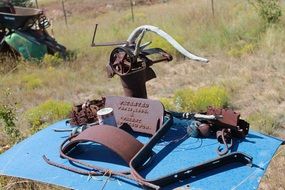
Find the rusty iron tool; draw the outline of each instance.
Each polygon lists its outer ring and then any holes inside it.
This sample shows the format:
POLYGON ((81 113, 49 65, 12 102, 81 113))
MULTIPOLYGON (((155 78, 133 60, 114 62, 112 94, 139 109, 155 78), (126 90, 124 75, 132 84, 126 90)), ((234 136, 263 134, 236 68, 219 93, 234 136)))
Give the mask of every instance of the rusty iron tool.
POLYGON ((70 116, 70 120, 67 122, 72 126, 79 126, 86 125, 91 123, 98 122, 97 113, 97 111, 104 107, 105 105, 105 99, 104 97, 100 98, 102 99, 88 100, 84 103, 79 105, 75 105, 72 109, 72 110, 69 116, 70 116))
POLYGON ((240 114, 231 109, 224 109, 220 108, 208 107, 207 112, 202 114, 192 113, 184 112, 186 113, 171 112, 174 117, 186 119, 194 119, 199 121, 202 123, 198 127, 199 132, 200 136, 204 137, 208 137, 212 134, 215 134, 218 142, 225 146, 223 150, 220 145, 217 149, 217 153, 220 155, 226 155, 232 147, 234 138, 237 139, 241 139, 245 138, 249 131, 249 123, 244 120, 240 119, 240 114))
POLYGON ((61 148, 61 156, 66 158, 66 154, 78 144, 80 143, 87 142, 93 142, 101 144, 110 149, 117 154, 124 160, 126 164, 128 164, 132 157, 142 148, 143 144, 141 143, 132 136, 126 132, 125 131, 113 126, 105 125, 98 125, 90 127, 82 132, 78 135, 70 139, 70 141, 61 148), (112 138, 109 137, 111 136, 112 138))
POLYGON ((139 173, 139 169, 138 169, 143 162, 146 161, 145 156, 144 158, 143 153, 146 149, 145 147, 131 160, 130 165, 131 169, 131 173, 136 179, 149 184, 153 184, 154 187, 155 185, 155 189, 160 189, 165 186, 188 178, 195 177, 209 171, 226 166, 226 165, 231 164, 238 163, 251 166, 252 164, 252 157, 241 152, 235 152, 222 156, 216 158, 199 164, 194 166, 188 167, 184 169, 170 173, 169 175, 163 176, 152 180, 146 179, 139 173))
POLYGON ((101 46, 118 46, 114 48, 110 55, 109 63, 107 65, 107 73, 108 77, 112 77, 116 75, 120 76, 125 96, 135 97, 140 98, 147 98, 146 82, 156 77, 156 73, 152 70, 151 66, 156 63, 167 61, 168 62, 172 60, 172 56, 160 48, 146 48, 152 42, 148 42, 144 44, 141 44, 143 40, 145 33, 149 31, 154 33, 165 39, 167 41, 182 54, 186 57, 193 60, 203 62, 208 62, 208 60, 204 58, 195 55, 191 53, 185 49, 175 40, 169 35, 167 33, 156 27, 148 25, 141 26, 135 29, 129 36, 127 41, 121 42, 111 42, 100 44, 95 44, 95 38, 97 30, 98 25, 96 23, 94 31, 91 45, 92 47, 101 46))
POLYGON ((211 160, 202 163, 195 166, 186 167, 186 168, 178 171, 172 172, 168 175, 163 176, 155 179, 147 179, 143 177, 140 173, 140 168, 148 159, 147 155, 149 155, 152 151, 153 147, 157 144, 158 140, 162 138, 165 134, 167 128, 161 128, 152 138, 133 158, 130 162, 131 173, 136 180, 141 181, 141 184, 148 183, 146 184, 151 184, 155 187, 152 189, 158 189, 169 184, 177 182, 186 179, 190 177, 194 177, 201 174, 214 169, 222 167, 229 164, 240 163, 246 165, 252 166, 252 162, 253 158, 245 153, 239 152, 235 152, 221 156, 211 160))
MULTIPOLYGON (((151 137, 150 141, 146 144, 133 156, 121 156, 125 154, 130 155, 127 151, 127 149, 120 148, 126 144, 124 143, 120 146, 114 145, 118 141, 122 141, 127 135, 127 142, 131 139, 135 141, 130 135, 112 126, 97 126, 97 128, 89 128, 77 136, 71 137, 65 140, 60 147, 62 157, 67 159, 72 162, 79 164, 87 168, 86 170, 75 168, 65 166, 65 165, 56 163, 50 160, 45 156, 42 157, 48 164, 77 173, 84 175, 104 175, 107 171, 110 177, 123 178, 135 181, 145 188, 152 189, 159 189, 165 185, 185 179, 189 177, 198 175, 204 172, 236 162, 244 164, 252 164, 252 159, 250 156, 237 152, 226 155, 200 164, 196 166, 190 167, 153 180, 146 180, 138 173, 146 167, 145 163, 149 161, 153 153, 152 149, 166 133, 171 127, 173 120, 171 114, 165 112, 165 120, 162 127, 151 137), (83 161, 68 156, 68 152, 76 146, 76 144, 89 141, 97 142, 108 147, 122 157, 126 162, 132 157, 129 163, 130 169, 129 171, 112 171, 109 169, 92 165, 83 161), (115 142, 109 138, 109 134, 113 134, 113 131, 117 131, 112 136, 116 142, 115 142), (123 133, 124 138, 122 138, 121 133, 123 133), (106 132, 104 127, 108 128, 106 132)), ((127 145, 131 147, 135 145, 127 145)), ((127 143, 128 144, 134 144, 132 143, 127 143)))
MULTIPOLYGON (((47 156, 43 155, 43 159, 50 165, 83 175, 103 175, 107 173, 112 177, 119 178, 117 179, 123 178, 135 181, 139 184, 150 189, 155 189, 157 186, 147 182, 141 180, 134 177, 130 175, 130 171, 113 171, 109 169, 100 167, 101 166, 95 166, 75 158, 68 156, 69 151, 74 148, 75 148, 78 143, 90 141, 93 142, 98 142, 103 145, 109 148, 119 155, 125 162, 129 163, 131 157, 133 157, 137 150, 141 148, 142 144, 129 134, 118 128, 111 126, 104 126, 97 126, 91 127, 82 132, 81 134, 69 137, 62 143, 60 148, 61 156, 62 157, 72 162, 82 165, 87 170, 67 166, 63 164, 56 163, 48 159, 47 156), (110 134, 112 134, 112 138, 110 138, 110 134)), ((173 123, 172 116, 166 113, 163 124, 151 139, 150 141, 154 142, 158 142, 163 135, 167 132, 173 123)), ((150 162, 153 152, 145 151, 144 155, 150 162)), ((146 161, 143 166, 139 167, 141 169, 148 166, 146 161)), ((147 144, 143 146, 148 146, 147 144)))
POLYGON ((231 135, 230 129, 226 128, 223 128, 223 129, 216 132, 216 137, 219 142, 224 145, 224 149, 223 147, 222 149, 220 145, 217 149, 217 153, 221 156, 226 155, 232 147, 233 145, 233 139, 231 135))

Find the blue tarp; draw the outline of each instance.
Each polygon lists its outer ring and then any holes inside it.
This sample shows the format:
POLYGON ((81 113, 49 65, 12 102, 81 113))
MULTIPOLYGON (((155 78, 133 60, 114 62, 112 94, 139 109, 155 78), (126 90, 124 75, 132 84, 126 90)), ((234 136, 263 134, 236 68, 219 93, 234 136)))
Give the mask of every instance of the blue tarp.
MULTIPOLYGON (((75 165, 66 160, 59 157, 59 146, 69 134, 68 132, 60 133, 53 132, 53 128, 69 128, 65 125, 65 121, 60 121, 39 132, 16 145, 11 149, 0 155, 0 175, 19 177, 79 190, 88 190, 101 189, 106 181, 108 177, 102 176, 90 177, 81 175, 48 165, 41 156, 46 155, 50 160, 70 166, 74 167, 75 165)), ((253 167, 237 164, 232 164, 180 182, 166 187, 164 189, 172 189, 178 187, 184 187, 181 189, 214 189, 212 190, 235 189, 248 190, 257 189, 262 176, 263 176, 268 165, 274 154, 283 141, 251 130, 246 139, 236 143, 232 151, 238 151, 243 152, 253 157, 253 167)), ((160 176, 168 174, 184 168, 198 164, 217 157, 216 149, 219 145, 214 137, 205 139, 185 136, 190 121, 174 119, 174 124, 159 144, 154 149, 156 156, 149 166, 141 172, 149 179, 154 179, 160 176)), ((82 144, 73 152, 74 156, 96 165, 116 170, 125 170, 129 168, 112 152, 99 145, 87 143, 88 144, 82 144)), ((139 189, 141 188, 132 181, 113 179, 108 180, 104 189, 114 189, 118 190, 133 189, 139 189)), ((149 137, 136 137, 143 142, 147 142, 149 137)))

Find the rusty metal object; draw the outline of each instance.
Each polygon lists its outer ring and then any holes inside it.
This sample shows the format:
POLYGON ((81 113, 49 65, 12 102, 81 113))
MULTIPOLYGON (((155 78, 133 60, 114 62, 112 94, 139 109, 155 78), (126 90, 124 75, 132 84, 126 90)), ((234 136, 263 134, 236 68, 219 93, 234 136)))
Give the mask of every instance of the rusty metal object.
MULTIPOLYGON (((147 154, 148 156, 158 141, 165 133, 168 129, 165 127, 159 130, 155 135, 135 156, 130 163, 131 173, 135 179, 141 182, 141 184, 152 184, 154 189, 159 189, 162 187, 175 182, 183 180, 190 177, 196 176, 205 172, 207 172, 216 168, 222 167, 228 164, 237 163, 248 165, 252 165, 252 157, 240 152, 236 152, 225 155, 202 163, 195 166, 191 166, 184 169, 178 171, 172 172, 168 175, 153 179, 150 180, 145 178, 140 174, 139 169, 148 159, 147 154)), ((170 114, 169 116, 171 119, 172 117, 170 114)))
POLYGON ((164 51, 162 49, 156 48, 145 50, 139 51, 136 56, 135 50, 136 50, 134 46, 129 47, 127 46, 125 47, 118 47, 113 50, 110 56, 110 61, 107 67, 108 76, 111 77, 115 74, 120 75, 121 81, 124 91, 125 96, 141 98, 147 98, 146 82, 156 77, 155 72, 149 67, 152 65, 159 62, 166 61, 172 61, 172 56, 168 54, 164 51), (152 60, 147 57, 148 55, 158 54, 162 57, 156 60, 152 60))
MULTIPOLYGON (((115 140, 107 140, 110 139, 109 133, 104 130, 104 126, 96 126, 100 128, 95 129, 89 128, 88 131, 84 132, 86 135, 81 135, 82 141, 76 136, 70 137, 65 140, 62 144, 60 148, 61 152, 61 156, 67 159, 72 162, 82 165, 91 169, 85 169, 87 170, 66 166, 49 160, 44 154, 43 158, 48 164, 73 172, 84 175, 105 175, 106 173, 110 175, 110 177, 123 178, 129 179, 135 181, 140 185, 149 189, 156 189, 157 186, 151 183, 138 179, 131 175, 127 175, 131 172, 129 171, 115 171, 97 166, 95 166, 85 162, 71 157, 66 154, 74 145, 70 146, 68 142, 74 141, 74 143, 86 142, 86 136, 91 136, 91 130, 93 135, 97 133, 93 133, 99 129, 102 132, 100 136, 100 140, 96 139, 95 143, 99 141, 110 147, 110 141, 112 142, 111 145, 113 148, 119 146, 112 144, 122 140, 122 136, 117 134, 123 133, 121 129, 109 126, 107 126, 111 131, 117 130, 116 134, 113 134, 112 137, 115 140), (78 140, 71 140, 76 138, 78 140)), ((173 122, 171 115, 167 114, 163 123, 163 124, 155 134, 150 140, 151 143, 157 143, 161 138, 170 128, 173 122)), ((128 141, 128 139, 125 139, 123 145, 118 147, 121 155, 125 154, 125 148, 122 152, 121 147, 126 145, 131 146, 132 142, 128 141)), ((147 160, 151 160, 150 158, 152 155, 152 150, 147 150, 142 153, 147 160)), ((126 153, 127 156, 124 156, 123 160, 127 161, 131 156, 134 152, 132 153, 126 153)), ((142 169, 147 166, 146 162, 138 168, 142 169)), ((137 144, 134 149, 136 149, 140 146, 138 142, 137 144)), ((91 141, 93 141, 94 137, 90 137, 91 141)), ((118 155, 118 150, 114 150, 118 155)), ((134 137, 129 137, 130 135, 126 138, 132 138, 134 137)), ((150 146, 147 143, 146 147, 150 146)), ((126 134, 122 135, 125 136, 126 134)))
POLYGON ((209 137, 211 134, 211 130, 210 125, 205 123, 201 123, 198 127, 199 133, 204 137, 209 137))
POLYGON ((113 50, 110 55, 110 58, 109 65, 114 72, 116 74, 120 76, 124 76, 133 74, 139 72, 148 68, 155 63, 157 63, 165 61, 170 61, 172 60, 172 56, 168 54, 163 50, 159 48, 155 48, 144 50, 143 49, 137 52, 135 52, 136 50, 134 46, 126 46, 124 47, 118 47, 113 50), (161 58, 154 60, 152 60, 146 56, 157 54, 161 56, 161 58))
POLYGON ((147 99, 146 81, 146 72, 147 71, 143 70, 142 71, 131 74, 127 76, 121 76, 120 78, 122 86, 124 91, 124 95, 128 97, 143 98, 147 99))
POLYGON ((143 49, 151 43, 152 42, 148 42, 142 45, 140 45, 145 32, 152 32, 158 35, 163 38, 168 42, 183 55, 188 58, 196 61, 208 63, 208 59, 203 58, 196 55, 195 55, 184 48, 173 38, 168 34, 162 30, 157 27, 149 25, 145 25, 138 27, 132 31, 127 40, 128 41, 115 42, 95 43, 95 39, 97 31, 98 25, 99 24, 95 24, 95 26, 91 44, 92 47, 105 46, 116 46, 118 45, 124 47, 131 46, 135 46, 135 55, 138 55, 138 52, 143 49))
POLYGON ((163 106, 160 102, 155 100, 143 99, 127 97, 111 96, 107 96, 106 99, 105 106, 113 108, 115 117, 116 119, 116 123, 120 126, 125 123, 131 127, 133 131, 140 132, 145 134, 154 135, 161 126, 162 126, 163 122, 164 110, 163 106))
POLYGON ((111 96, 107 96, 100 100, 96 100, 88 101, 83 104, 78 105, 74 107, 70 115, 71 117, 70 124, 73 126, 79 126, 97 122, 98 124, 98 118, 97 114, 99 110, 103 108, 108 107, 113 109, 113 113, 118 127, 125 123, 131 127, 133 131, 142 133, 152 135, 160 128, 163 122, 164 109, 162 104, 158 101, 154 100, 143 99, 128 97, 111 96))
POLYGON ((249 123, 241 119, 240 118, 240 114, 236 112, 231 109, 226 109, 209 107, 207 111, 207 114, 212 115, 219 115, 223 116, 217 119, 218 120, 211 121, 211 123, 216 132, 217 131, 220 130, 224 128, 229 128, 232 137, 241 138, 245 138, 249 131, 249 123))
POLYGON ((82 104, 74 106, 70 114, 70 121, 69 121, 72 126, 79 126, 88 124, 93 123, 98 121, 97 115, 97 111, 101 109, 105 106, 105 98, 100 99, 102 100, 90 100, 92 101, 87 100, 84 104, 82 104))
POLYGON ((214 169, 230 164, 238 163, 246 165, 252 165, 252 159, 254 159, 250 156, 240 152, 236 152, 225 155, 202 163, 195 166, 193 166, 177 171, 173 172, 168 175, 154 179, 150 180, 143 177, 139 172, 138 167, 145 161, 146 161, 143 155, 139 155, 146 149, 144 148, 131 160, 130 165, 131 169, 131 173, 135 178, 136 179, 141 181, 145 183, 152 184, 155 186, 155 189, 162 189, 160 188, 169 184, 177 182, 188 178, 195 177, 206 172, 208 172, 214 169))
POLYGON ((224 145, 224 149, 222 149, 220 145, 217 149, 217 153, 221 156, 225 155, 229 152, 229 148, 230 150, 233 144, 233 140, 231 134, 230 129, 226 128, 223 128, 223 129, 216 132, 216 137, 219 142, 224 145))
POLYGON ((191 166, 184 169, 178 171, 172 172, 168 175, 164 176, 154 179, 147 179, 141 175, 139 169, 148 159, 146 155, 148 155, 156 144, 158 142, 157 139, 160 139, 165 133, 166 128, 161 128, 151 140, 148 144, 141 149, 130 162, 131 173, 135 179, 141 182, 141 184, 152 184, 154 187, 154 189, 159 189, 162 187, 175 182, 183 180, 187 178, 196 176, 203 173, 217 168, 222 167, 228 164, 239 163, 252 166, 252 157, 241 152, 235 152, 225 155, 219 157, 202 163, 195 166, 191 166))
POLYGON ((79 143, 88 142, 95 142, 107 147, 117 154, 128 164, 132 157, 142 148, 143 144, 141 143, 132 136, 126 132, 118 128, 112 126, 106 125, 96 125, 91 127, 90 127, 82 132, 78 135, 73 138, 71 138, 69 142, 64 146, 62 147, 62 151, 61 155, 63 156, 69 152, 72 149, 79 143), (112 138, 109 137, 111 136, 112 138))
MULTIPOLYGON (((136 181, 137 183, 141 185, 145 188, 152 189, 159 189, 165 185, 179 181, 188 178, 192 176, 196 176, 204 172, 229 164, 237 162, 244 164, 252 164, 252 157, 239 152, 232 153, 197 165, 193 166, 187 168, 153 180, 148 180, 141 176, 139 172, 143 167, 144 169, 145 164, 149 159, 153 152, 152 150, 153 148, 165 134, 171 126, 173 121, 172 116, 166 112, 164 124, 162 126, 155 134, 146 145, 145 145, 132 157, 130 153, 129 156, 125 156, 124 160, 126 161, 130 160, 129 165, 131 169, 130 171, 118 171, 114 171, 89 164, 80 160, 69 157, 66 153, 71 149, 78 143, 82 142, 86 142, 86 139, 90 140, 93 142, 105 143, 103 144, 119 154, 122 158, 123 157, 121 153, 118 153, 118 150, 125 153, 126 148, 123 150, 119 149, 127 144, 133 144, 133 142, 129 143, 129 142, 122 143, 121 146, 112 144, 122 140, 122 138, 119 138, 121 131, 117 128, 109 126, 94 126, 98 128, 90 128, 85 131, 85 134, 80 136, 71 137, 63 142, 61 148, 61 156, 67 159, 72 162, 80 164, 92 170, 86 170, 68 167, 62 164, 58 164, 49 160, 46 156, 43 156, 43 159, 48 163, 54 166, 74 172, 85 175, 104 175, 108 174, 111 178, 112 177, 124 178, 136 181), (111 137, 116 140, 109 140, 110 131, 105 131, 103 127, 108 127, 108 130, 114 131, 114 129, 120 131, 111 137), (93 135, 98 134, 99 129, 99 137, 97 136, 95 140, 94 137, 90 137, 92 133, 93 135), (131 171, 131 176, 127 174, 131 171), (115 148, 116 146, 116 150, 113 150, 115 148)), ((126 141, 130 141, 127 138, 126 141)), ((140 145, 136 146, 139 147, 140 145)))
POLYGON ((215 134, 217 139, 224 147, 223 149, 220 145, 217 149, 217 153, 221 156, 227 154, 231 148, 233 144, 233 138, 239 138, 237 139, 244 138, 248 134, 249 128, 249 123, 244 120, 240 119, 240 114, 231 109, 227 109, 219 108, 209 107, 206 113, 202 114, 190 113, 186 112, 184 113, 174 112, 170 112, 176 117, 186 119, 194 119, 199 121, 202 123, 198 127, 199 132, 200 136, 204 137, 208 137, 212 134, 215 134))
POLYGON ((168 62, 172 60, 172 56, 160 48, 152 48, 146 49, 147 46, 151 44, 151 41, 144 44, 141 44, 145 33, 149 31, 154 33, 158 35, 166 40, 175 48, 182 54, 190 59, 197 61, 204 62, 208 62, 208 60, 204 58, 196 56, 185 49, 176 41, 169 35, 163 31, 156 27, 148 25, 141 26, 135 29, 130 35, 126 42, 113 42, 103 43, 99 44, 95 43, 95 38, 97 30, 98 25, 96 23, 91 45, 92 47, 103 46, 109 46, 118 45, 111 53, 109 62, 106 67, 108 77, 112 77, 116 74, 121 77, 121 81, 124 91, 125 96, 135 97, 140 98, 147 98, 146 82, 156 77, 155 72, 150 68, 153 64, 161 62, 168 61, 168 62), (149 57, 154 55, 157 57, 154 59, 149 57))

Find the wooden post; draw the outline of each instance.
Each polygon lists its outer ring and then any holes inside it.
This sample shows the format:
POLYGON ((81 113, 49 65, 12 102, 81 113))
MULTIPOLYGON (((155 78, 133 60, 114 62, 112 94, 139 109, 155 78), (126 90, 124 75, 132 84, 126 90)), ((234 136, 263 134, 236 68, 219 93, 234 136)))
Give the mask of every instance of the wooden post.
POLYGON ((62 7, 65 21, 66 27, 67 25, 67 17, 64 3, 64 0, 60 1, 62 2, 62 7))
POLYGON ((211 0, 211 5, 213 18, 215 16, 214 9, 214 0, 211 0))
POLYGON ((39 8, 38 3, 38 2, 39 1, 35 0, 36 8, 39 8))
POLYGON ((131 11, 132 17, 132 22, 134 22, 134 15, 133 8, 133 4, 132 0, 130 0, 131 11))

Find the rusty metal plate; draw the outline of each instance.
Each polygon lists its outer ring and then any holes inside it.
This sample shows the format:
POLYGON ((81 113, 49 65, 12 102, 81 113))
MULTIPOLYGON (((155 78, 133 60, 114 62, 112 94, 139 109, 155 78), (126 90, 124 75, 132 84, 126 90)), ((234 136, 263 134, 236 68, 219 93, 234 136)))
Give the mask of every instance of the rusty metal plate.
POLYGON ((130 161, 134 156, 143 146, 143 144, 137 140, 131 135, 126 132, 125 131, 113 126, 105 125, 96 125, 86 129, 77 136, 73 138, 71 138, 70 142, 65 146, 63 147, 62 152, 64 154, 66 153, 77 145, 78 143, 91 141, 92 142, 96 142, 103 145, 107 147, 116 153, 128 164, 130 161), (109 137, 111 136, 112 138, 109 137))
POLYGON ((164 108, 160 101, 154 100, 144 99, 128 97, 108 96, 106 99, 105 107, 109 107, 113 108, 116 121, 118 126, 123 125, 121 124, 126 123, 130 125, 134 131, 152 135, 159 129, 163 122, 164 108))

